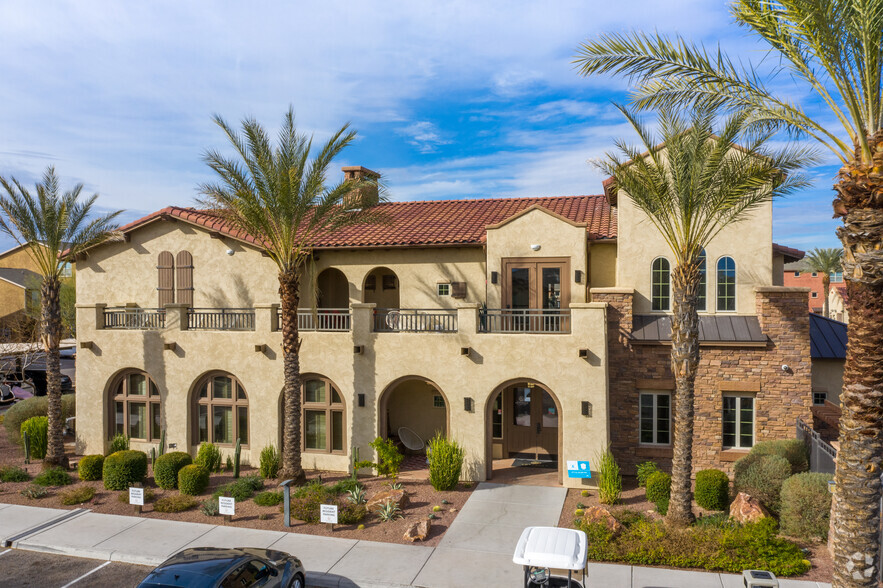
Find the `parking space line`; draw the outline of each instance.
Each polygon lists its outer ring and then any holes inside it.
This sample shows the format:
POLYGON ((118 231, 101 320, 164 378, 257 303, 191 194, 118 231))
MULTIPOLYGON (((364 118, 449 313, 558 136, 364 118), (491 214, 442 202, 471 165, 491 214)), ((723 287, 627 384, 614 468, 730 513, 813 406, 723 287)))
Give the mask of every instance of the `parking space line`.
POLYGON ((97 571, 112 563, 111 561, 106 561, 95 568, 84 574, 75 579, 67 584, 61 587, 63 588, 68 588, 73 585, 87 577, 97 571))
POLYGON ((7 549, 4 551, 0 552, 0 556, 1 556, 13 550, 11 549, 7 549))

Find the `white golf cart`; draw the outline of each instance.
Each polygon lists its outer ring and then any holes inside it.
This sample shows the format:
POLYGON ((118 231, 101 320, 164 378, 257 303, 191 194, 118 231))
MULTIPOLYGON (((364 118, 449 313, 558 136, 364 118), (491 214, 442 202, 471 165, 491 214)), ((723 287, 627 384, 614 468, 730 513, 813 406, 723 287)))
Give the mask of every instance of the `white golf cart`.
POLYGON ((524 567, 524 588, 546 587, 551 588, 584 588, 587 571, 587 537, 583 531, 550 527, 526 527, 517 544, 512 561, 524 567), (567 570, 567 577, 551 575, 553 570, 567 570), (572 579, 574 570, 582 572, 581 581, 572 579))

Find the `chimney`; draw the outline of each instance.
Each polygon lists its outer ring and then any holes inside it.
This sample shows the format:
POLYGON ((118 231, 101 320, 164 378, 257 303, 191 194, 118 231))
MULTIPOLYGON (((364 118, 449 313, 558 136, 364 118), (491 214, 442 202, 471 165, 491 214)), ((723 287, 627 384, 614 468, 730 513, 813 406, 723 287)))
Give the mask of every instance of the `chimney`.
MULTIPOLYGON (((375 205, 379 202, 378 189, 377 184, 361 188, 348 198, 345 203, 347 207, 356 210, 370 207, 375 205)), ((360 181, 372 181, 377 182, 381 178, 380 174, 364 167, 360 166, 346 166, 341 169, 345 175, 345 180, 360 181)))

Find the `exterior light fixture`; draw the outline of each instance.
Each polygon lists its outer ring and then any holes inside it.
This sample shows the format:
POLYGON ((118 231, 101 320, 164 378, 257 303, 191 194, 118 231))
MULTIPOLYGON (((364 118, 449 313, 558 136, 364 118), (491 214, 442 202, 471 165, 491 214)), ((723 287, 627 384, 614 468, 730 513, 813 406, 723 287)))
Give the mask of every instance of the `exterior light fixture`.
POLYGON ((460 350, 460 355, 467 356, 470 354, 471 348, 469 347, 461 347, 460 350))
POLYGON ((233 256, 234 254, 234 250, 229 248, 226 250, 226 254, 229 256, 233 256))
POLYGON ((364 350, 364 346, 360 345, 354 345, 353 348, 353 353, 357 355, 359 355, 363 354, 364 350))
POLYGON ((592 416, 592 404, 588 401, 581 401, 581 413, 583 416, 590 417, 592 416))
POLYGON ((464 400, 464 410, 467 412, 473 412, 473 407, 474 403, 472 398, 470 397, 465 397, 464 400))
POLYGON ((178 348, 175 342, 168 342, 163 344, 163 349, 166 350, 174 351, 178 348))
POLYGON ((575 283, 581 283, 583 278, 583 272, 580 270, 575 270, 574 279, 575 283))
POLYGON ((264 344, 258 344, 254 345, 254 351, 260 353, 266 352, 265 351, 267 346, 264 344))
POLYGON ((93 342, 91 341, 81 341, 80 344, 80 348, 85 349, 92 349, 93 347, 93 342))
POLYGON ((579 357, 582 358, 588 358, 589 356, 589 350, 587 349, 579 349, 579 357))
POLYGON ((365 407, 365 394, 360 392, 357 396, 358 404, 359 407, 365 407))
POLYGON ((491 283, 493 284, 497 284, 499 280, 499 276, 498 272, 492 270, 491 275, 491 283))
POLYGON ((531 250, 535 251, 539 251, 541 249, 541 245, 539 244, 531 244, 530 246, 531 250))

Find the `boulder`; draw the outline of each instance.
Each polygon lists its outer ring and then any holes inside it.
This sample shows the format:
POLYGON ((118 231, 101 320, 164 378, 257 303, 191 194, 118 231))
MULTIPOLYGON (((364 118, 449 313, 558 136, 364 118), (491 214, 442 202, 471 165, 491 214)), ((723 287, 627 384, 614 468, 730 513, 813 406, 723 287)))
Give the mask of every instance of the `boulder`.
POLYGON ((766 517, 770 516, 769 511, 763 507, 757 499, 740 491, 731 505, 729 513, 730 517, 742 524, 750 522, 755 522, 766 517))
POLYGON ((412 542, 419 541, 423 541, 428 537, 431 526, 430 520, 426 519, 410 525, 404 535, 404 539, 412 542))
POLYGON ((377 511, 384 504, 391 501, 397 504, 399 508, 403 510, 407 507, 409 502, 407 493, 402 489, 390 489, 377 492, 370 498, 366 504, 366 508, 370 511, 377 511))
POLYGON ((605 508, 597 506, 591 506, 584 509, 582 517, 583 522, 587 524, 598 523, 603 525, 614 534, 618 534, 622 528, 622 524, 605 508))

